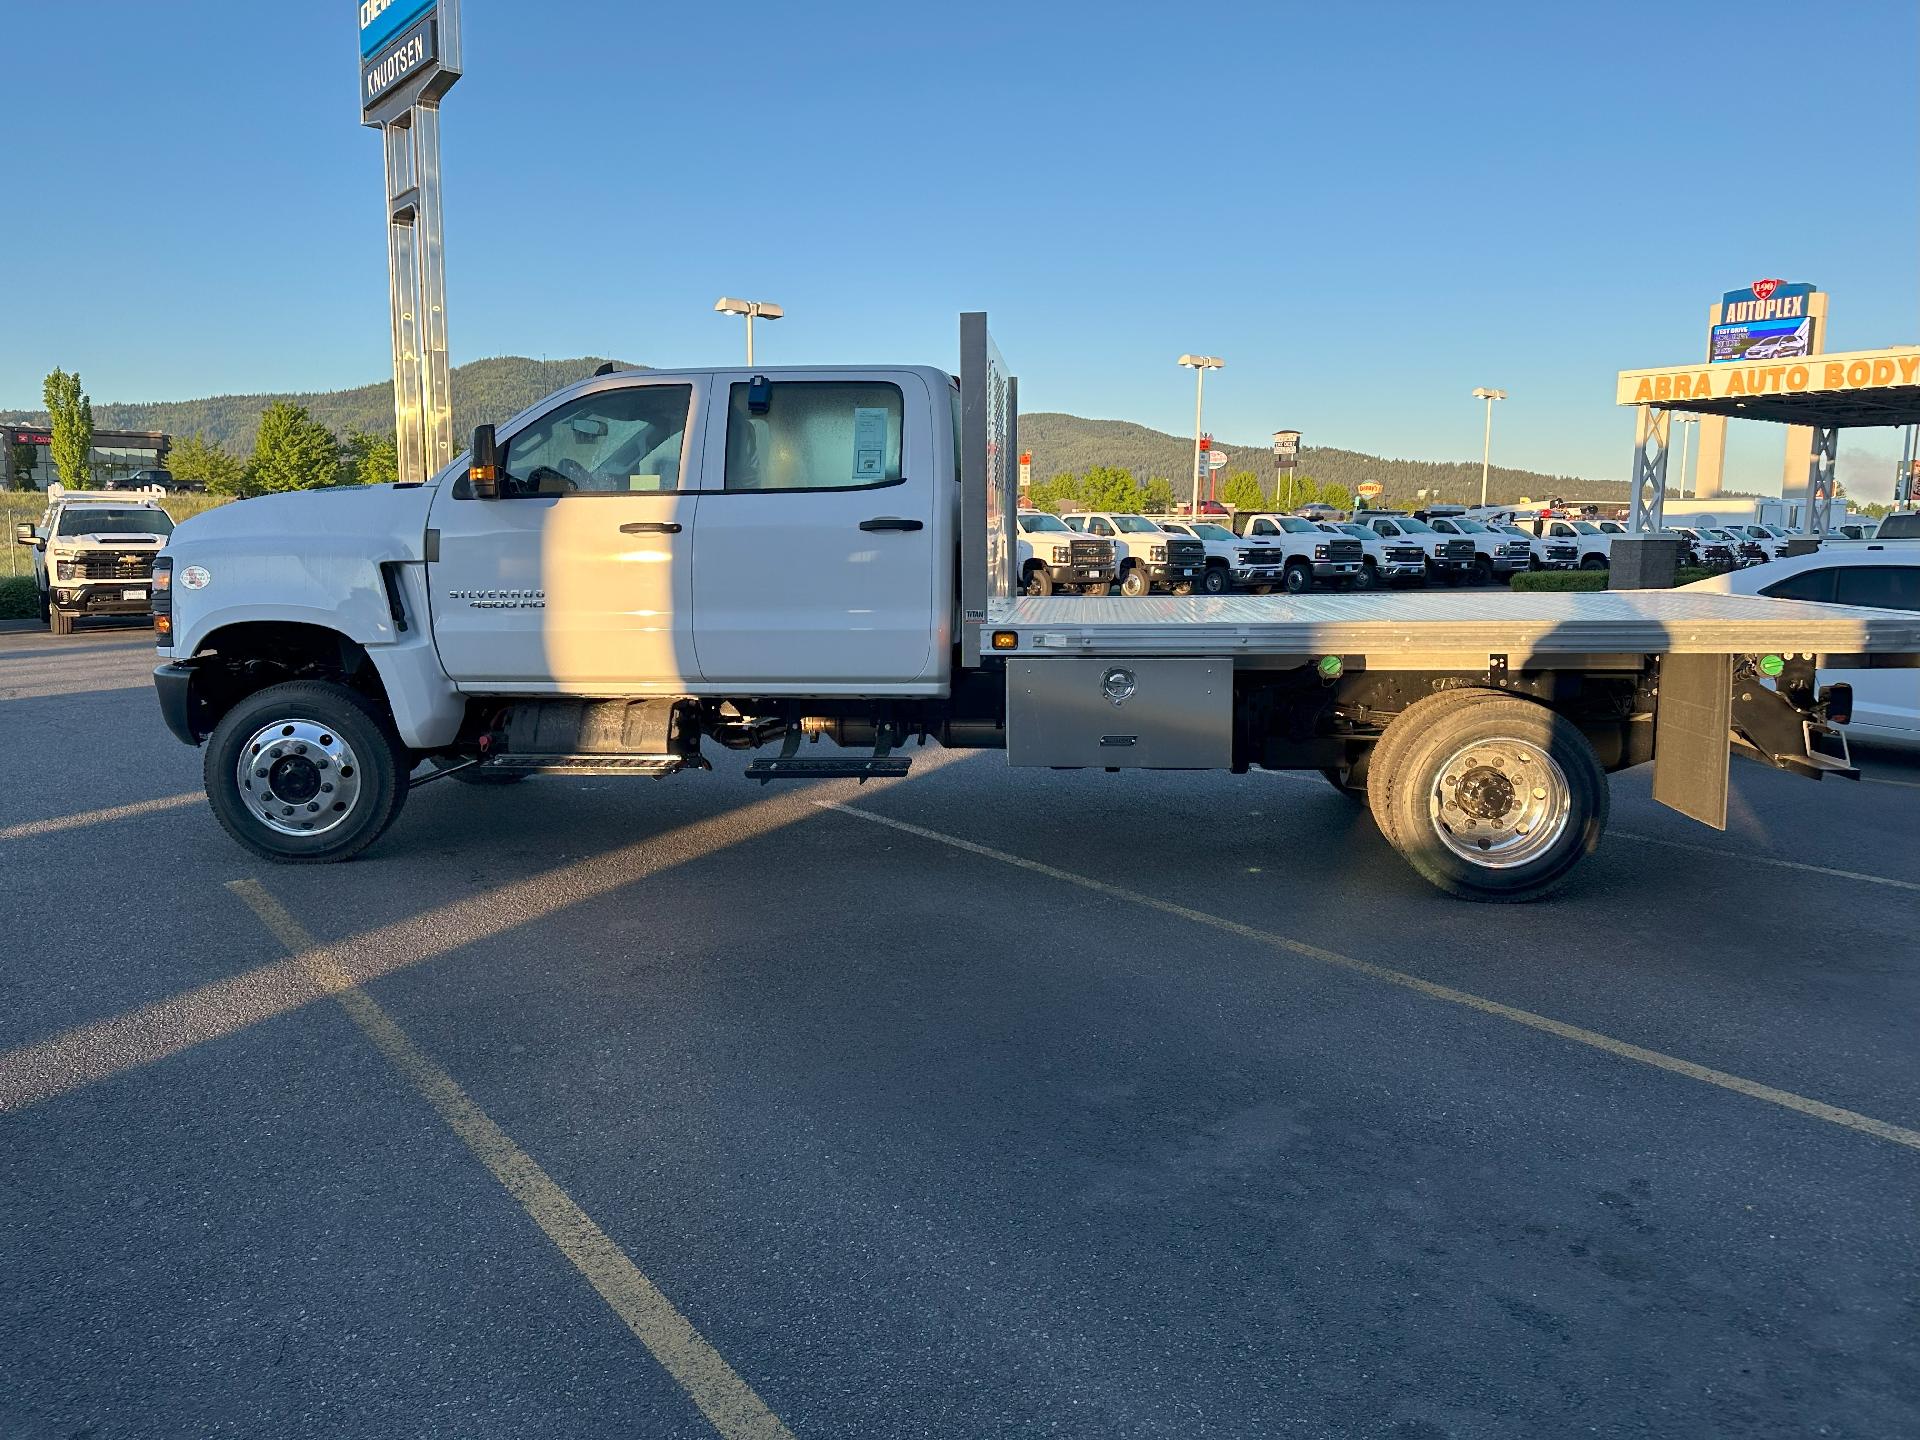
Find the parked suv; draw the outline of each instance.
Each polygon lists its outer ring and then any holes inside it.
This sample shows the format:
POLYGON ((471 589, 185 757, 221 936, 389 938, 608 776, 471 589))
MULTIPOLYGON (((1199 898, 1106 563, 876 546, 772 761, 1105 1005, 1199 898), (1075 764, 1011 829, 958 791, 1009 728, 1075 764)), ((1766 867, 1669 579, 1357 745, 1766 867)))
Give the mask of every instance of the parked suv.
POLYGON ((1206 568, 1197 587, 1203 592, 1211 594, 1225 593, 1238 587, 1265 593, 1283 580, 1285 553, 1275 545, 1237 536, 1226 526, 1211 520, 1204 519, 1196 521, 1161 521, 1162 528, 1173 534, 1199 539, 1206 549, 1206 568))
POLYGON ((1289 514, 1243 512, 1234 516, 1233 530, 1245 541, 1278 549, 1281 553, 1281 585, 1290 593, 1304 592, 1317 583, 1335 587, 1357 581, 1362 576, 1364 549, 1353 537, 1331 535, 1316 521, 1289 514))
POLYGON ((34 572, 42 619, 57 636, 71 633, 77 620, 88 615, 150 614, 153 560, 174 528, 171 518, 153 501, 82 492, 63 492, 53 496, 39 526, 24 521, 15 526, 15 540, 34 549, 34 572))
POLYGON ((1204 572, 1206 555, 1204 544, 1195 538, 1169 534, 1153 520, 1143 515, 1085 511, 1063 517, 1071 529, 1113 542, 1122 594, 1141 597, 1160 587, 1176 594, 1190 594, 1204 572))
POLYGON ((1116 576, 1113 542, 1077 533, 1058 516, 1049 512, 1023 511, 1018 514, 1017 545, 1021 592, 1030 595, 1048 595, 1059 589, 1078 589, 1089 595, 1106 595, 1116 576))

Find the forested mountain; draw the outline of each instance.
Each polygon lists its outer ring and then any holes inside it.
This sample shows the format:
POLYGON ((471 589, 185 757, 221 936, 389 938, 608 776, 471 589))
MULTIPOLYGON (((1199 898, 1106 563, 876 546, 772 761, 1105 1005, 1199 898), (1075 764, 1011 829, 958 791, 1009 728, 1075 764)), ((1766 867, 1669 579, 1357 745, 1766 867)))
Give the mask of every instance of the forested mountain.
MULTIPOLYGON (((305 406, 313 417, 339 437, 355 431, 390 435, 394 427, 392 382, 383 381, 348 390, 308 394, 261 394, 145 404, 94 404, 94 425, 101 430, 163 431, 178 437, 200 432, 207 440, 239 455, 251 451, 261 411, 279 400, 305 406)), ((597 357, 544 361, 518 357, 499 357, 472 362, 453 369, 454 431, 459 447, 477 424, 503 421, 551 391, 587 376, 604 361, 597 357)), ((44 423, 44 412, 0 412, 0 421, 18 419, 44 423)))
MULTIPOLYGON (((1065 414, 1041 412, 1019 417, 1019 446, 1033 455, 1033 474, 1038 481, 1063 472, 1082 473, 1095 464, 1129 469, 1143 483, 1152 476, 1169 477, 1179 498, 1187 497, 1192 475, 1192 441, 1124 421, 1086 419, 1065 414)), ((1364 480, 1384 485, 1384 498, 1373 502, 1376 507, 1416 503, 1415 492, 1424 488, 1454 500, 1478 501, 1482 468, 1477 461, 1435 462, 1384 459, 1352 451, 1320 447, 1302 447, 1298 475, 1351 490, 1364 480)), ((1626 501, 1630 490, 1625 481, 1600 482, 1493 466, 1488 498, 1504 504, 1525 496, 1540 500, 1555 497, 1626 501)), ((1216 443, 1230 458, 1221 478, 1239 471, 1251 471, 1270 489, 1274 478, 1274 457, 1269 449, 1216 443)))

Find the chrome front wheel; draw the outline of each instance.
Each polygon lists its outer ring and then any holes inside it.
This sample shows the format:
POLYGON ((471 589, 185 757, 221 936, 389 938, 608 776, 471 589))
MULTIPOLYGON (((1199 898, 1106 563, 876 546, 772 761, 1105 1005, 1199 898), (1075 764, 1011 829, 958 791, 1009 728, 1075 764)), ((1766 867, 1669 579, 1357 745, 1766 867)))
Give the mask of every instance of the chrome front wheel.
POLYGON ((284 835, 323 835, 348 822, 363 793, 359 756, 333 728, 307 718, 284 718, 258 728, 240 747, 235 769, 236 787, 255 815, 269 829, 284 835))

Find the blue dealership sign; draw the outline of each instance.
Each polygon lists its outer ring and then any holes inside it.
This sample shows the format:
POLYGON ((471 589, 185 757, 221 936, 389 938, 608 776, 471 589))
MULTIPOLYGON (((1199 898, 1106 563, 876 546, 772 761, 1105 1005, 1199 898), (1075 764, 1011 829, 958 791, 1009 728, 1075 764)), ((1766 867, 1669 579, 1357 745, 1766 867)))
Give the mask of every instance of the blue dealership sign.
POLYGON ((435 10, 437 0, 357 0, 360 25, 360 51, 364 62, 372 57, 390 42, 435 10))

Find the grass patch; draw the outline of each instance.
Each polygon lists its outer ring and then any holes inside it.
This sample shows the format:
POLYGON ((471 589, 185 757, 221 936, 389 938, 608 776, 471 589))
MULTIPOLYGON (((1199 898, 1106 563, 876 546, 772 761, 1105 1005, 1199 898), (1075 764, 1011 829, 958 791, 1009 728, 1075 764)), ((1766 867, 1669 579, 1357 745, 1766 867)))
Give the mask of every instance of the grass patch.
MULTIPOLYGON (((1608 589, 1609 575, 1608 570, 1575 570, 1571 571, 1532 571, 1519 573, 1513 577, 1512 588, 1517 591, 1540 592, 1596 592, 1608 589)), ((1682 586, 1725 572, 1703 567, 1681 567, 1677 572, 1675 586, 1682 586)))
POLYGON ((19 577, 0 577, 0 620, 37 619, 39 615, 37 587, 31 575, 19 577))

